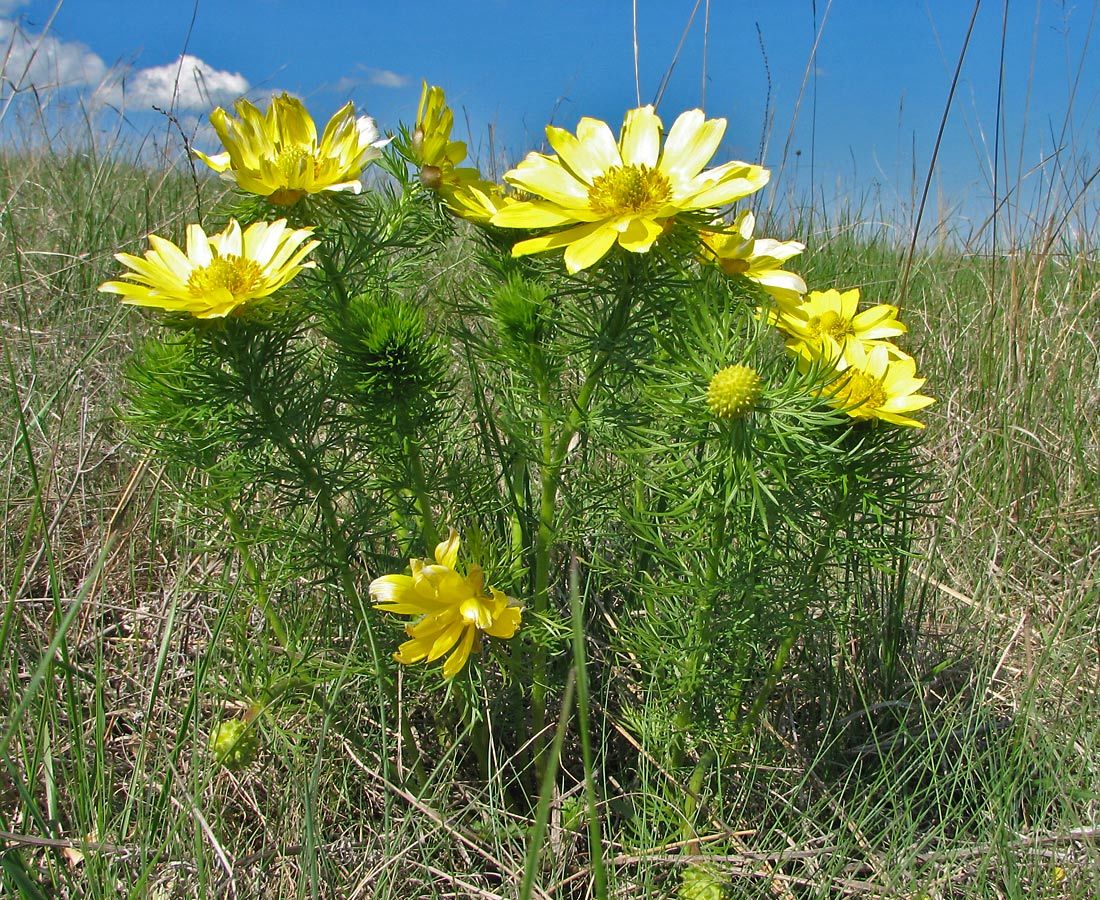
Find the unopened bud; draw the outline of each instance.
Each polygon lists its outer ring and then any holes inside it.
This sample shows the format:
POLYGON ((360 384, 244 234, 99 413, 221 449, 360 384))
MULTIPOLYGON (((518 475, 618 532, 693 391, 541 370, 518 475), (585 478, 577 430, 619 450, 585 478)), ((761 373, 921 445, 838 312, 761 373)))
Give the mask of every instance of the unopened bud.
POLYGON ((421 167, 419 177, 422 185, 427 188, 434 191, 438 191, 443 182, 443 174, 440 167, 432 165, 421 167))

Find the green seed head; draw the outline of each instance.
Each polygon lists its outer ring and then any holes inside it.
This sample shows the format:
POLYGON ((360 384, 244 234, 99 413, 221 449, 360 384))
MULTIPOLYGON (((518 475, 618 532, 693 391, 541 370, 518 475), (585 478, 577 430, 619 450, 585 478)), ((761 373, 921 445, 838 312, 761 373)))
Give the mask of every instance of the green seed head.
POLYGON ((711 380, 707 391, 706 402, 712 413, 719 418, 735 418, 743 416, 752 409, 761 396, 763 384, 760 375, 752 368, 739 365, 734 365, 725 368, 716 373, 711 380))
POLYGON ((727 900, 729 895, 725 881, 720 870, 713 866, 705 864, 694 864, 683 868, 681 878, 681 883, 677 893, 679 900, 727 900))
POLYGON ((258 729, 248 722, 236 718, 225 720, 217 725, 210 734, 209 747, 218 763, 233 771, 243 769, 252 763, 259 747, 259 736, 258 729))

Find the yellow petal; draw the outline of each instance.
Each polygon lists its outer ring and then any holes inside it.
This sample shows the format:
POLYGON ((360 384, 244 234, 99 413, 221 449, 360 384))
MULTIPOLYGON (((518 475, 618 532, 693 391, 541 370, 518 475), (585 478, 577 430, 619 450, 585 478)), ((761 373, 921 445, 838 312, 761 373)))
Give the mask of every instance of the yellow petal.
POLYGON ((616 140, 611 130, 605 122, 593 118, 585 117, 579 121, 577 128, 577 137, 584 145, 587 152, 591 154, 597 160, 602 172, 623 164, 616 140))
POLYGON ((651 105, 627 111, 624 121, 620 143, 620 152, 624 165, 644 165, 651 168, 657 165, 660 151, 661 122, 651 105))
POLYGON ((217 173, 222 173, 229 169, 231 162, 231 158, 229 153, 225 152, 218 154, 208 155, 196 149, 192 149, 192 153, 217 173))
POLYGON ((785 261, 805 251, 805 245, 796 241, 790 241, 782 242, 766 238, 755 240, 752 249, 752 255, 758 257, 766 257, 778 261, 785 261))
POLYGON ((426 658, 430 649, 432 643, 430 639, 413 639, 402 643, 393 657, 399 662, 406 665, 416 663, 426 658))
POLYGON ((443 674, 446 679, 452 678, 460 672, 465 665, 470 654, 476 634, 476 629, 468 626, 458 646, 448 659, 444 665, 443 674))
POLYGON ((580 181, 572 174, 555 158, 536 153, 530 153, 516 168, 505 174, 505 180, 517 187, 569 209, 588 207, 588 187, 580 181))
POLYGON ((457 559, 458 553, 461 543, 460 537, 455 529, 451 527, 447 538, 436 546, 435 551, 435 559, 440 566, 444 566, 450 569, 454 569, 457 563, 457 559))
POLYGON ((425 616, 417 622, 406 625, 406 632, 411 637, 420 638, 433 636, 453 626, 456 622, 460 622, 458 610, 449 604, 425 616))
POLYGON ((796 303, 805 292, 807 287, 803 279, 795 273, 779 270, 772 270, 756 274, 749 274, 750 279, 762 286, 767 292, 781 302, 790 303, 796 303))
POLYGON ((411 576, 395 574, 382 576, 373 580, 369 587, 369 592, 372 602, 399 602, 404 600, 413 587, 413 580, 411 576))
POLYGON ((186 235, 186 254, 192 264, 196 267, 208 266, 213 258, 209 240, 200 224, 192 224, 187 226, 186 235))
POLYGON ((839 295, 839 311, 842 317, 850 321, 854 319, 858 309, 859 295, 859 290, 857 288, 844 292, 839 295))
MULTIPOLYGON (((755 216, 750 210, 746 210, 741 215, 737 221, 735 226, 736 230, 741 236, 746 241, 752 238, 755 227, 755 216)), ((754 252, 757 252, 754 248, 754 252)))
POLYGON ((640 218, 630 221, 626 229, 618 235, 618 244, 628 251, 639 253, 648 251, 656 240, 662 235, 664 229, 660 223, 648 218, 640 218))
POLYGON ((546 132, 548 141, 559 157, 562 163, 580 180, 589 184, 595 179, 606 172, 605 163, 601 156, 567 130, 547 125, 546 132))
POLYGON ((660 164, 660 170, 674 180, 686 180, 694 178, 713 156, 722 140, 726 127, 726 121, 722 119, 706 120, 703 112, 697 109, 684 112, 677 118, 668 134, 660 164))
POLYGON ((490 221, 495 226, 509 228, 537 229, 556 227, 580 221, 577 210, 572 209, 566 210, 559 206, 546 201, 518 201, 504 206, 493 215, 490 221))
POLYGON ((611 248, 618 236, 618 232, 615 228, 604 223, 597 223, 598 227, 587 234, 576 237, 567 245, 564 257, 566 267, 571 275, 589 267, 599 261, 611 248))
POLYGON ((451 625, 440 631, 433 642, 427 657, 427 662, 432 662, 447 653, 455 644, 463 634, 463 630, 471 633, 474 629, 466 624, 463 620, 459 619, 451 625))
MULTIPOLYGON (((519 242, 513 246, 512 255, 516 257, 538 253, 563 247, 574 241, 585 237, 601 229, 608 229, 607 223, 601 222, 593 222, 580 224, 556 233, 535 237, 519 242)), ((613 241, 616 233, 614 229, 610 229, 613 241)))
POLYGON ((692 189, 681 201, 696 209, 723 206, 757 191, 767 184, 771 173, 761 167, 735 162, 704 173, 697 178, 692 189), (714 173, 719 173, 718 177, 714 177, 714 173))
POLYGON ((517 607, 509 607, 496 617, 493 623, 488 627, 484 629, 485 633, 491 636, 504 639, 513 638, 521 622, 521 610, 517 607))

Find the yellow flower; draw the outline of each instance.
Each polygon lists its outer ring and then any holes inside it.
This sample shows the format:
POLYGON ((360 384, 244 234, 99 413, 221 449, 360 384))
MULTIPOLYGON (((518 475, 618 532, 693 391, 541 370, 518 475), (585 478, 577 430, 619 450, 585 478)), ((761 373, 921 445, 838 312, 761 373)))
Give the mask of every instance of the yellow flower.
POLYGON ((415 127, 410 143, 412 159, 420 168, 420 180, 424 186, 439 193, 447 207, 453 214, 481 225, 488 224, 491 218, 509 202, 500 186, 483 179, 475 167, 458 167, 466 158, 467 150, 465 142, 450 140, 453 123, 453 112, 447 105, 443 89, 423 82, 415 127))
POLYGON ((895 360, 905 356, 895 345, 882 339, 905 333, 908 328, 897 319, 898 309, 894 306, 882 303, 858 313, 859 289, 853 289, 842 293, 833 289, 823 292, 811 292, 803 302, 794 307, 782 306, 774 313, 774 324, 789 335, 787 347, 805 360, 825 359, 842 371, 847 365, 846 350, 854 344, 861 344, 867 348, 883 346, 895 360))
POLYGON ((465 159, 467 152, 466 143, 459 141, 452 141, 450 137, 454 122, 453 112, 446 102, 445 92, 438 86, 429 86, 425 80, 422 86, 415 127, 412 136, 411 144, 415 160, 422 167, 431 166, 443 169, 452 169, 465 159))
POLYGON ((727 275, 741 275, 758 284, 782 306, 797 305, 807 290, 805 282, 799 275, 783 270, 782 263, 805 250, 804 244, 794 241, 782 242, 771 239, 754 239, 755 218, 752 212, 746 210, 734 221, 731 231, 703 232, 701 236, 707 258, 713 259, 727 275))
POLYGON ((393 657, 400 663, 432 662, 450 652, 443 668, 444 677, 450 679, 463 669, 472 650, 478 649, 481 633, 500 638, 512 638, 520 624, 522 610, 517 603, 494 588, 485 589, 483 572, 479 566, 471 566, 465 577, 455 570, 460 542, 457 532, 452 528, 447 539, 435 547, 435 561, 410 559, 411 575, 388 575, 375 579, 370 586, 371 599, 377 609, 402 615, 420 616, 419 620, 406 626, 406 632, 411 639, 403 643, 393 657))
POLYGON ((927 379, 915 377, 916 363, 911 357, 892 359, 888 348, 882 345, 874 346, 867 350, 860 342, 853 342, 845 349, 846 366, 837 379, 821 393, 833 407, 844 409, 852 418, 865 419, 876 418, 899 425, 923 428, 923 424, 905 414, 927 407, 935 402, 933 398, 917 393, 927 379))
POLYGON ((692 110, 679 115, 661 149, 662 124, 651 105, 627 112, 618 142, 605 122, 582 117, 575 134, 549 125, 546 129, 548 142, 558 155, 532 153, 504 177, 510 184, 535 196, 534 200, 511 203, 494 215, 491 223, 500 227, 534 229, 567 227, 563 230, 518 242, 512 250, 516 257, 565 247, 565 267, 573 274, 598 262, 616 242, 628 252, 646 253, 679 213, 724 206, 761 188, 769 179, 768 171, 759 166, 734 161, 703 172, 718 147, 727 125, 724 119, 705 120, 702 110, 692 110))
POLYGON ((194 150, 196 156, 228 180, 235 181, 242 190, 265 197, 274 204, 291 205, 306 195, 327 191, 348 191, 358 194, 362 189, 360 175, 368 162, 380 156, 389 139, 381 139, 373 119, 367 116, 356 118, 354 104, 349 102, 331 118, 319 140, 315 123, 300 101, 284 93, 273 98, 265 114, 243 98, 234 105, 238 119, 233 118, 220 106, 209 117, 226 151, 210 156, 194 150))
POLYGON ((149 235, 150 249, 141 257, 125 253, 116 254, 116 259, 134 271, 121 275, 127 281, 109 281, 100 286, 98 290, 122 295, 122 303, 188 313, 200 318, 224 317, 251 301, 269 296, 287 283, 302 269, 313 267, 314 263, 303 259, 319 242, 311 239, 312 228, 288 229, 285 220, 250 225, 243 233, 236 220, 231 220, 223 232, 210 236, 197 223, 187 226, 186 254, 177 245, 156 235, 149 235))

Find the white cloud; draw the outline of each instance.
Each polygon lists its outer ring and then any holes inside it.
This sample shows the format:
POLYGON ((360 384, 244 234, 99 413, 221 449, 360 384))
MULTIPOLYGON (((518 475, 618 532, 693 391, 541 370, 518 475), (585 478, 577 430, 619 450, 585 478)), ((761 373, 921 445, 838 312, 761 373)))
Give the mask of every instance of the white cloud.
POLYGON ((4 88, 20 89, 33 85, 40 90, 61 87, 80 87, 99 84, 109 72, 102 58, 80 43, 63 41, 48 35, 35 35, 26 33, 11 21, 0 19, 0 46, 7 55, 0 78, 4 88))
POLYGON ((335 93, 342 94, 347 94, 359 87, 362 83, 362 79, 349 76, 342 76, 331 86, 331 90, 335 93))
POLYGON ((0 16, 8 16, 18 8, 27 4, 30 0, 0 0, 0 16))
POLYGON ((195 110, 230 103, 248 91, 251 85, 243 75, 214 68, 195 56, 183 55, 173 63, 136 70, 126 80, 127 102, 142 106, 174 107, 178 109, 195 110))
MULTIPOLYGON (((28 33, 10 19, 0 18, 0 99, 11 90, 23 91, 32 87, 40 92, 58 89, 84 89, 92 106, 99 108, 107 106, 147 109, 153 105, 178 111, 207 110, 212 106, 230 103, 251 89, 248 81, 242 74, 216 69, 195 56, 185 55, 166 65, 135 69, 125 65, 108 66, 101 57, 79 42, 62 40, 51 35, 28 33)), ((0 0, 0 13, 11 10, 23 0, 0 0)))
POLYGON ((338 94, 347 94, 365 85, 394 89, 405 87, 411 83, 411 79, 391 70, 372 68, 357 64, 356 69, 359 74, 346 75, 340 78, 336 82, 326 85, 326 89, 338 94))
POLYGON ((377 86, 391 88, 400 88, 407 85, 411 82, 407 77, 386 69, 378 69, 366 68, 368 84, 377 86))

